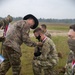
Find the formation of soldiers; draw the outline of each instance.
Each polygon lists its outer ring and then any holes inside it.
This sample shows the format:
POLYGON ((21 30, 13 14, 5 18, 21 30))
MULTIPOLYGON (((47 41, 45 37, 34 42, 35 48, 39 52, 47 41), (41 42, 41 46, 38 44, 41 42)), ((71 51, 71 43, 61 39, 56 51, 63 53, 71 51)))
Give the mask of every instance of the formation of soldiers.
MULTIPOLYGON (((2 54, 5 59, 1 65, 0 68, 0 75, 6 75, 7 71, 12 67, 12 69, 13 75, 20 75, 21 67, 21 62, 20 58, 22 55, 20 45, 21 47, 22 43, 24 43, 28 46, 33 47, 35 47, 33 59, 32 66, 34 75, 42 75, 42 69, 44 73, 44 75, 56 75, 56 73, 54 73, 54 68, 58 63, 59 59, 55 44, 54 43, 51 38, 52 38, 50 33, 48 32, 46 28, 47 28, 45 24, 42 24, 41 27, 38 27, 39 23, 37 18, 31 14, 27 14, 29 15, 24 16, 23 20, 18 21, 12 24, 12 26, 8 26, 10 25, 10 21, 11 23, 13 19, 9 14, 5 19, 0 20, 0 29, 4 29, 4 32, 2 37, 0 37, 0 42, 2 42, 2 54), (39 42, 31 41, 31 40, 29 36, 30 29, 34 29, 33 33, 35 37, 38 41, 39 42)), ((68 44, 70 49, 70 53, 68 57, 68 60, 65 67, 66 71, 65 70, 65 75, 74 75, 75 71, 75 50, 74 52, 75 46, 75 25, 71 25, 70 28, 69 32, 68 33, 69 38, 68 40, 68 44)))

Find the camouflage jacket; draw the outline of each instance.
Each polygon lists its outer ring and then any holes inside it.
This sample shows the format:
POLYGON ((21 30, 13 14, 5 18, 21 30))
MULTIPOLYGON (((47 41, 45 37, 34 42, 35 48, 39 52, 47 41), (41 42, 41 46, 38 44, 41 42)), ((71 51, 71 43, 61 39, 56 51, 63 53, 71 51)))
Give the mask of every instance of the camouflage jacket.
POLYGON ((8 23, 10 23, 8 19, 4 18, 5 19, 1 19, 0 22, 0 27, 4 28, 3 29, 8 25, 10 24, 8 23))
POLYGON ((1 29, 5 30, 3 31, 3 35, 4 36, 0 37, 0 42, 3 42, 5 37, 6 32, 6 28, 9 24, 9 21, 6 19, 1 19, 0 22, 0 29, 1 29))
POLYGON ((68 63, 72 63, 72 62, 75 57, 75 53, 71 50, 70 50, 67 61, 67 65, 68 63))
POLYGON ((70 51, 69 56, 68 54, 68 59, 67 63, 72 63, 73 60, 75 60, 75 40, 71 39, 68 39, 68 44, 70 51))
POLYGON ((9 15, 3 19, 0 20, 0 27, 4 29, 6 26, 7 24, 8 26, 11 21, 12 23, 13 17, 9 15))
POLYGON ((31 41, 29 35, 30 27, 27 22, 28 21, 23 20, 19 20, 21 21, 18 21, 12 25, 12 26, 7 33, 6 38, 4 44, 6 46, 10 47, 16 51, 20 53, 21 53, 21 51, 20 47, 23 42, 27 45, 30 46, 36 46, 36 43, 31 41))
POLYGON ((47 31, 46 30, 45 35, 51 39, 51 34, 47 31))
MULTIPOLYGON (((43 40, 43 45, 40 49, 41 51, 41 55, 37 57, 34 56, 35 59, 33 59, 37 61, 36 62, 40 61, 40 65, 44 66, 45 65, 51 66, 56 65, 58 61, 58 57, 55 45, 51 39, 49 38, 47 38, 44 42, 43 40)), ((35 47, 35 53, 37 51, 37 47, 35 47)))

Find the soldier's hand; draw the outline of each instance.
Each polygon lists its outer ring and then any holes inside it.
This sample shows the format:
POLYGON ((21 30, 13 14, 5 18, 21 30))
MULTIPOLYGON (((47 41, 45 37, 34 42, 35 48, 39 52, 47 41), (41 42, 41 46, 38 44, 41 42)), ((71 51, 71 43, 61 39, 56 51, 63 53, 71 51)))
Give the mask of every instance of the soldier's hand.
POLYGON ((37 42, 37 46, 42 46, 44 44, 41 42, 37 42))

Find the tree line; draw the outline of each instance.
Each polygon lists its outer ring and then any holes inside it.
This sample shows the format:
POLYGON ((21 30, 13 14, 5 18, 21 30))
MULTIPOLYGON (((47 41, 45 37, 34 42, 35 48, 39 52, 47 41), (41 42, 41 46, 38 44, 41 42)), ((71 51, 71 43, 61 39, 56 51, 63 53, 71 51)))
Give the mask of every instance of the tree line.
MULTIPOLYGON (((51 19, 53 18, 48 19, 42 18, 37 19, 40 21, 38 22, 43 22, 56 23, 75 23, 75 19, 51 19)), ((13 17, 13 21, 17 21, 22 19, 22 17, 13 17)), ((0 20, 4 18, 0 17, 0 20)))

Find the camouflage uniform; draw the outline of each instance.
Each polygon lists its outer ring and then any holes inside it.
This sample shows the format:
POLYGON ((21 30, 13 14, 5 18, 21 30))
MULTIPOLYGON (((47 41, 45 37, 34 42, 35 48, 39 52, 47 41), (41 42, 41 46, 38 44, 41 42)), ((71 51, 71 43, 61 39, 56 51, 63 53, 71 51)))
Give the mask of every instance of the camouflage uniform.
POLYGON ((21 69, 21 65, 20 64, 21 62, 20 58, 20 54, 11 48, 9 47, 5 47, 3 50, 3 55, 5 59, 1 66, 0 71, 0 75, 6 75, 6 73, 10 68, 12 66, 13 75, 19 75, 21 69), (14 62, 15 62, 15 63, 14 64, 14 62))
POLYGON ((67 62, 66 66, 66 70, 65 75, 73 75, 73 71, 75 74, 74 68, 75 70, 75 67, 72 68, 72 61, 75 60, 75 40, 69 39, 68 42, 69 47, 70 51, 70 53, 69 53, 67 62))
POLYGON ((51 39, 51 34, 47 31, 46 30, 45 35, 51 39))
POLYGON ((3 29, 4 29, 4 33, 2 37, 0 37, 0 42, 3 42, 5 37, 6 32, 5 34, 6 30, 7 32, 7 28, 9 24, 13 19, 9 14, 6 18, 0 20, 0 28, 3 29))
POLYGON ((2 27, 3 29, 7 26, 5 25, 9 25, 9 23, 14 19, 9 15, 5 18, 0 20, 0 27, 2 27))
POLYGON ((20 70, 21 68, 20 64, 21 60, 20 62, 20 57, 22 54, 21 55, 21 50, 20 46, 21 46, 23 42, 27 45, 30 46, 36 46, 37 44, 36 43, 31 41, 29 37, 30 26, 28 24, 26 20, 21 20, 17 22, 12 25, 12 29, 11 27, 9 31, 11 32, 7 32, 6 38, 3 44, 5 47, 4 51, 3 49, 4 54, 3 54, 5 58, 5 61, 4 61, 2 66, 0 70, 0 75, 5 75, 7 71, 8 71, 10 67, 12 67, 13 75, 19 75, 20 74, 20 70))
MULTIPOLYGON (((55 75, 53 73, 53 69, 55 65, 56 65, 58 61, 58 57, 57 52, 55 46, 55 45, 51 39, 49 38, 45 38, 47 39, 43 41, 43 46, 40 48, 39 49, 41 53, 41 55, 39 56, 35 56, 33 57, 33 61, 32 66, 33 64, 33 69, 34 75, 41 75, 42 70, 43 68, 44 74, 45 75, 55 75)), ((33 53, 37 52, 38 48, 39 47, 35 47, 35 52, 33 53)))

